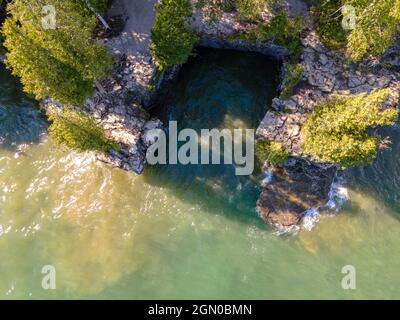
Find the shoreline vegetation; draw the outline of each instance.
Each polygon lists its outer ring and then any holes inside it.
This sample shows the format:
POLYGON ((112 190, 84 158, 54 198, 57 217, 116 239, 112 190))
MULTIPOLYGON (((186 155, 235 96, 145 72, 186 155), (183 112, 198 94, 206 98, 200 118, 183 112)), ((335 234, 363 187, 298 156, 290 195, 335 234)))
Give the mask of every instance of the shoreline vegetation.
POLYGON ((357 165, 366 165, 375 159, 378 150, 386 147, 390 141, 374 133, 377 127, 396 122, 400 88, 400 42, 398 38, 400 25, 400 0, 383 0, 370 3, 360 0, 317 0, 312 2, 299 0, 166 0, 137 3, 144 18, 143 25, 133 25, 129 18, 135 8, 124 0, 45 0, 14 0, 0 3, 0 16, 4 21, 0 32, 6 52, 6 65, 20 78, 26 92, 35 96, 49 112, 50 127, 49 133, 53 140, 74 149, 98 151, 98 159, 116 167, 141 173, 144 169, 146 149, 153 143, 146 132, 163 126, 157 118, 150 118, 146 110, 164 82, 173 78, 197 45, 261 52, 283 62, 280 90, 257 130, 257 154, 266 172, 272 172, 274 178, 262 188, 257 210, 262 218, 276 227, 289 227, 300 223, 307 210, 322 207, 328 200, 330 188, 338 170, 357 165), (48 30, 43 29, 41 8, 49 3, 57 9, 57 28, 48 30), (65 121, 53 108, 65 109, 72 121, 65 121), (143 40, 132 38, 133 29, 142 27, 143 40), (106 21, 119 32, 108 31, 99 17, 104 15, 106 21), (102 36, 98 38, 96 30, 103 29, 102 36), (5 2, 9 2, 5 16, 5 2), (288 200, 277 201, 283 197, 288 200))

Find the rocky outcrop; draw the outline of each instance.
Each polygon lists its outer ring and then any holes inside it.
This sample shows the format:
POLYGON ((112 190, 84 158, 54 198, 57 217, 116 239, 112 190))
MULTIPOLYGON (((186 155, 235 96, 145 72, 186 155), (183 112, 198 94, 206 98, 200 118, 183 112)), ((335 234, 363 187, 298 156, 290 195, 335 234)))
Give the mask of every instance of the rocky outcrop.
POLYGON ((120 148, 117 150, 112 150, 106 154, 97 154, 99 160, 117 168, 135 172, 139 174, 143 172, 144 168, 146 151, 148 146, 147 140, 145 139, 147 131, 156 128, 160 128, 163 124, 157 119, 150 119, 147 113, 138 102, 132 101, 123 88, 127 88, 127 84, 123 78, 118 80, 118 76, 113 79, 104 81, 100 84, 101 90, 96 93, 96 95, 85 104, 84 112, 93 116, 97 122, 104 130, 107 137, 119 144, 120 148))
POLYGON ((297 155, 296 161, 292 159, 282 167, 273 169, 274 177, 270 184, 262 187, 261 195, 257 204, 257 210, 262 218, 275 226, 288 227, 299 223, 308 209, 320 207, 326 203, 331 185, 335 176, 336 168, 325 164, 312 163, 301 157, 301 128, 316 103, 333 95, 342 94, 355 94, 363 92, 369 92, 374 89, 392 88, 392 95, 386 103, 386 106, 394 107, 398 104, 400 92, 400 73, 394 69, 399 65, 397 44, 380 59, 366 59, 359 63, 349 65, 345 60, 344 52, 332 51, 328 50, 319 40, 314 31, 304 30, 302 37, 303 51, 300 62, 303 66, 304 70, 301 81, 295 88, 292 96, 285 100, 274 98, 272 105, 273 111, 267 112, 257 131, 257 137, 280 142, 292 155, 297 155))
MULTIPOLYGON (((257 137, 280 142, 292 155, 289 161, 282 166, 267 169, 272 171, 272 181, 262 186, 261 194, 257 204, 257 210, 262 218, 272 225, 279 227, 289 227, 299 223, 308 209, 322 207, 328 200, 329 191, 337 170, 334 165, 313 163, 301 154, 301 127, 318 101, 337 94, 346 94, 368 92, 375 88, 393 88, 393 95, 387 105, 393 106, 398 102, 400 89, 399 43, 385 53, 380 60, 368 58, 357 64, 348 64, 342 51, 329 51, 319 40, 312 28, 312 19, 309 14, 306 2, 302 0, 287 0, 278 2, 291 17, 302 16, 308 29, 303 30, 301 39, 303 50, 300 61, 304 68, 300 83, 295 88, 292 96, 284 100, 275 97, 272 103, 272 110, 267 112, 256 132, 257 137)), ((170 73, 164 73, 155 80, 156 68, 149 50, 149 34, 154 13, 150 10, 156 1, 136 3, 141 9, 140 11, 127 0, 116 0, 117 7, 112 9, 122 16, 126 15, 127 26, 121 35, 104 41, 120 63, 120 68, 112 79, 102 84, 104 93, 96 96, 86 108, 87 112, 94 115, 109 136, 117 141, 123 146, 119 152, 106 155, 102 160, 124 169, 142 173, 145 160, 145 150, 152 141, 145 132, 152 128, 157 128, 162 125, 156 118, 146 123, 146 116, 139 104, 146 105, 152 100, 149 91, 149 84, 157 89, 164 80, 174 77, 179 67, 174 68, 170 73), (134 96, 136 101, 128 101, 127 96, 134 96), (143 11, 141 16, 134 16, 143 11)), ((255 27, 253 23, 241 20, 236 12, 223 12, 221 18, 211 21, 207 6, 200 9, 195 9, 190 29, 200 35, 199 46, 259 52, 285 61, 289 53, 286 49, 269 41, 253 43, 241 40, 235 36, 255 27)), ((267 8, 261 15, 266 24, 274 16, 267 8)))
MULTIPOLYGON (((367 59, 357 64, 348 65, 343 52, 328 50, 319 40, 312 28, 312 21, 305 0, 286 0, 279 3, 291 17, 302 16, 308 29, 303 30, 301 39, 303 50, 300 60, 304 70, 300 83, 295 87, 292 96, 284 100, 277 98, 273 99, 272 110, 268 111, 257 130, 257 137, 280 142, 292 155, 289 161, 282 166, 267 169, 272 171, 273 177, 269 183, 262 186, 261 194, 257 204, 257 210, 262 218, 272 225, 279 227, 289 227, 299 223, 308 209, 322 207, 328 200, 328 196, 337 168, 330 164, 320 164, 311 162, 301 154, 301 127, 318 101, 328 98, 332 95, 367 92, 375 88, 393 88, 393 96, 387 105, 395 105, 398 101, 400 89, 399 42, 379 60, 367 59)), ((112 82, 106 86, 107 97, 112 91, 118 103, 98 100, 92 106, 104 105, 106 111, 97 117, 97 106, 89 109, 111 136, 125 146, 121 154, 108 155, 107 162, 126 169, 141 172, 145 161, 144 152, 151 139, 146 139, 146 129, 161 126, 157 120, 146 123, 137 104, 125 106, 123 96, 132 92, 138 101, 145 105, 150 101, 148 88, 150 83, 157 88, 164 80, 174 76, 179 67, 175 68, 170 74, 163 74, 154 82, 156 69, 148 48, 148 33, 139 35, 132 30, 126 30, 118 38, 106 39, 105 43, 121 62, 122 68, 112 82)), ((224 12, 218 20, 211 21, 206 7, 194 10, 194 16, 190 28, 200 36, 199 46, 258 52, 284 61, 289 54, 286 49, 269 41, 253 43, 237 39, 236 35, 255 27, 254 23, 242 21, 236 12, 224 12)), ((262 15, 263 22, 268 23, 273 15, 267 8, 262 15)), ((138 28, 130 21, 128 28, 138 28)), ((118 1, 126 6, 126 0, 118 1)), ((147 9, 148 16, 152 15, 147 9)), ((139 21, 141 16, 134 21, 139 21)))
POLYGON ((261 218, 277 228, 287 228, 298 224, 304 216, 305 212, 311 208, 318 208, 324 206, 328 201, 330 188, 336 173, 336 167, 331 164, 318 164, 311 162, 306 159, 297 157, 291 157, 283 166, 269 167, 264 169, 272 172, 272 178, 270 182, 262 187, 262 191, 257 203, 257 210, 261 218))
POLYGON ((272 104, 274 110, 267 112, 257 131, 257 137, 280 142, 291 154, 301 156, 301 138, 300 134, 301 128, 308 115, 318 101, 340 94, 355 94, 363 92, 369 92, 374 89, 391 88, 393 93, 387 106, 396 106, 399 100, 400 84, 400 73, 395 71, 390 67, 391 59, 397 59, 389 55, 382 57, 382 61, 367 59, 357 64, 349 65, 345 60, 344 52, 331 51, 324 47, 313 30, 305 30, 302 39, 303 51, 300 62, 304 68, 301 82, 295 87, 294 94, 286 100, 275 98, 272 104))

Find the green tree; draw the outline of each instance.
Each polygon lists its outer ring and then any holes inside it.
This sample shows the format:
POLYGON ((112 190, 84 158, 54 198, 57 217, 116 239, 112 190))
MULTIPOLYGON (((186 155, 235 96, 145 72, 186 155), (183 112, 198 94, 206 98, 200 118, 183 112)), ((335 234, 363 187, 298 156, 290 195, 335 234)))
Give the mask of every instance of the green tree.
POLYGON ((198 38, 195 34, 187 30, 189 20, 192 16, 192 8, 190 2, 187 0, 163 0, 156 5, 156 17, 154 25, 151 32, 151 50, 152 54, 155 58, 158 68, 161 70, 174 65, 178 65, 184 63, 190 55, 193 49, 193 47, 198 38))
POLYGON ((355 29, 351 31, 348 37, 347 52, 351 60, 360 60, 366 53, 381 54, 393 43, 395 36, 399 30, 400 20, 400 0, 348 0, 344 3, 355 6, 357 18, 356 20, 355 29))
POLYGON ((390 47, 399 31, 400 21, 400 0, 318 0, 312 8, 317 17, 317 24, 316 29, 322 41, 329 47, 333 49, 337 49, 343 47, 347 47, 347 53, 349 58, 355 61, 359 60, 366 54, 380 54, 390 47), (354 29, 349 28, 349 30, 345 30, 342 25, 343 18, 342 9, 345 9, 344 5, 351 5, 355 11, 355 22, 354 29))
POLYGON ((382 105, 387 99, 392 92, 387 89, 375 90, 368 94, 364 93, 357 95, 346 97, 339 97, 323 102, 316 106, 303 127, 302 132, 303 144, 302 148, 304 153, 310 155, 314 160, 319 161, 333 162, 344 168, 369 163, 375 158, 379 142, 378 138, 368 134, 367 129, 376 126, 393 124, 397 117, 397 110, 392 108, 382 109, 382 105))
POLYGON ((79 151, 93 151, 104 152, 117 148, 116 144, 107 139, 102 128, 98 127, 94 119, 81 113, 68 108, 62 109, 51 109, 47 111, 48 118, 50 122, 49 135, 54 142, 79 151))
POLYGON ((97 19, 82 0, 14 0, 8 7, 9 16, 3 25, 2 33, 5 37, 4 45, 8 51, 6 55, 6 63, 13 73, 20 78, 26 92, 34 95, 38 99, 49 97, 54 100, 68 105, 81 104, 93 94, 95 81, 106 76, 112 62, 111 56, 104 48, 92 40, 92 32, 97 23, 97 19), (55 19, 55 28, 47 28, 43 23, 50 13, 41 11, 49 5, 54 6, 56 14, 55 19))

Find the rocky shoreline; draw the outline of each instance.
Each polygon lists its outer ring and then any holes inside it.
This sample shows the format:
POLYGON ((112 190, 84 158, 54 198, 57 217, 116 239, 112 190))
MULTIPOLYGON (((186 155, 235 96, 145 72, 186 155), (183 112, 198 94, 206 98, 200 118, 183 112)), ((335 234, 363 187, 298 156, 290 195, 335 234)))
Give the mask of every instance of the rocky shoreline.
MULTIPOLYGON (((268 111, 257 130, 256 135, 258 139, 265 139, 281 143, 292 155, 284 165, 272 167, 265 165, 264 170, 273 176, 269 182, 261 185, 261 194, 257 202, 257 211, 262 219, 277 228, 289 228, 300 223, 307 210, 321 208, 328 202, 330 190, 338 169, 334 164, 313 162, 301 153, 301 127, 318 101, 340 94, 355 94, 363 92, 369 92, 375 88, 391 88, 393 93, 386 105, 392 107, 397 106, 400 96, 400 40, 379 59, 365 59, 359 63, 350 65, 345 60, 344 52, 328 50, 321 42, 312 28, 312 20, 305 2, 295 0, 282 2, 282 6, 291 17, 301 16, 305 24, 301 37, 301 42, 303 49, 299 62, 304 70, 300 81, 289 98, 284 100, 277 98, 273 99, 272 110, 268 111)), ((219 24, 210 27, 200 22, 202 14, 195 14, 195 30, 203 36, 199 42, 201 46, 258 52, 284 61, 288 56, 287 50, 272 43, 250 43, 238 40, 228 40, 232 34, 243 32, 252 27, 239 22, 234 13, 225 13, 219 24)), ((271 16, 267 11, 263 16, 264 21, 268 22, 271 16)))
POLYGON ((334 165, 315 163, 309 161, 306 167, 303 162, 308 158, 301 153, 301 128, 308 116, 317 102, 335 95, 369 92, 376 88, 391 88, 393 94, 386 103, 387 107, 397 107, 400 96, 400 72, 393 71, 400 66, 399 56, 393 53, 400 52, 398 43, 378 60, 365 59, 358 64, 348 65, 343 52, 333 51, 328 50, 319 40, 314 31, 305 29, 301 39, 303 50, 300 61, 304 68, 302 79, 294 89, 294 94, 286 100, 275 98, 272 104, 273 110, 267 112, 257 131, 257 137, 280 142, 294 158, 298 165, 287 163, 280 167, 274 169, 274 177, 269 185, 262 187, 261 195, 257 203, 257 210, 263 219, 274 225, 289 227, 299 223, 307 210, 313 208, 317 209, 325 205, 329 198, 329 191, 337 170, 334 165))
MULTIPOLYGON (((273 99, 272 110, 268 111, 257 130, 257 138, 279 141, 292 155, 285 165, 264 168, 273 174, 270 182, 263 185, 257 207, 260 217, 272 225, 279 227, 290 227, 299 223, 308 209, 322 207, 328 200, 330 188, 337 170, 334 165, 313 163, 301 154, 301 128, 308 115, 318 101, 332 95, 368 92, 375 88, 392 88, 394 93, 388 105, 396 105, 399 99, 400 85, 400 59, 398 55, 400 44, 383 55, 381 60, 367 58, 358 64, 347 65, 343 52, 327 50, 311 28, 312 24, 306 3, 300 0, 282 1, 290 16, 301 15, 306 22, 307 27, 303 30, 301 40, 303 51, 300 60, 304 70, 300 83, 295 87, 292 96, 284 100, 277 98, 273 99)), ((129 22, 124 31, 116 37, 103 39, 104 44, 109 48, 118 63, 112 76, 98 84, 96 95, 85 104, 84 112, 93 116, 109 137, 116 141, 122 148, 118 151, 113 151, 108 154, 98 156, 99 160, 121 169, 134 171, 139 174, 143 172, 145 163, 145 154, 152 141, 147 134, 149 130, 163 127, 159 119, 151 119, 145 110, 157 94, 159 88, 176 74, 179 66, 162 74, 158 74, 153 60, 150 54, 149 37, 152 23, 148 24, 146 33, 142 32, 145 40, 139 44, 131 43, 133 30, 129 30, 129 22)), ((201 9, 196 9, 191 27, 200 37, 199 46, 258 52, 283 61, 290 55, 285 48, 269 42, 263 43, 252 43, 240 40, 232 40, 232 35, 245 32, 254 26, 240 21, 236 12, 224 13, 218 22, 209 22, 201 9)), ((111 14, 121 17, 125 22, 129 21, 129 11, 125 0, 116 0, 110 10, 111 14)), ((149 4, 143 4, 142 13, 150 19, 154 19, 153 7, 156 0, 149 4)), ((271 19, 271 15, 267 10, 262 16, 266 23, 271 19)))

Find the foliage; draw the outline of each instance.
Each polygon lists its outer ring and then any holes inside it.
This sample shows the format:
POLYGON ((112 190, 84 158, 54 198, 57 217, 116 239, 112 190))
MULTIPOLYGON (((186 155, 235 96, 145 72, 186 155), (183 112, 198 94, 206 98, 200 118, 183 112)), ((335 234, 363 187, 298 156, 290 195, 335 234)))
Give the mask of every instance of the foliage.
POLYGON ((366 132, 370 127, 380 125, 389 125, 394 123, 397 117, 397 110, 393 109, 381 109, 382 104, 388 97, 392 93, 387 89, 381 90, 375 90, 368 94, 364 93, 348 97, 339 97, 320 103, 313 111, 307 120, 302 130, 303 146, 304 153, 308 154, 315 160, 320 161, 333 162, 344 168, 369 163, 375 158, 379 140, 366 132))
POLYGON ((289 20, 285 11, 281 10, 277 15, 272 18, 269 24, 259 22, 256 27, 244 33, 240 34, 237 38, 244 40, 255 42, 258 41, 266 41, 270 40, 275 42, 277 44, 286 47, 292 55, 294 60, 298 57, 302 50, 301 44, 299 38, 303 23, 302 19, 299 16, 289 20))
POLYGON ((231 10, 236 9, 238 13, 240 18, 244 20, 255 21, 259 19, 261 13, 267 8, 271 7, 273 0, 197 0, 195 6, 197 9, 201 9, 211 21, 216 22, 223 12, 231 10))
POLYGON ((155 58, 157 66, 161 70, 174 65, 183 64, 191 54, 194 45, 198 38, 195 34, 187 30, 188 24, 188 19, 192 17, 192 9, 189 0, 161 0, 156 6, 156 19, 151 34, 152 43, 151 48, 152 54, 155 58))
POLYGON ((311 11, 316 15, 316 31, 319 36, 321 40, 328 48, 333 49, 337 49, 342 48, 346 46, 346 40, 347 32, 343 28, 341 24, 343 17, 340 10, 342 0, 318 0, 315 5, 311 7, 311 11))
POLYGON ((248 20, 256 20, 262 12, 266 9, 269 4, 269 0, 234 0, 234 4, 239 14, 240 18, 248 20))
POLYGON ((288 156, 288 152, 282 146, 279 142, 266 140, 257 140, 256 145, 256 155, 258 159, 262 162, 266 162, 273 165, 277 165, 286 162, 288 156))
POLYGON ((71 109, 65 108, 66 109, 48 110, 47 114, 51 124, 49 128, 49 135, 55 143, 60 144, 79 151, 94 151, 105 152, 116 148, 116 144, 111 142, 106 138, 103 130, 97 126, 94 119, 81 113, 71 109))
POLYGON ((289 19, 285 11, 281 10, 271 21, 268 27, 268 32, 271 38, 278 44, 286 47, 294 57, 300 54, 302 49, 299 37, 302 28, 303 22, 300 17, 296 17, 292 19, 289 19))
POLYGON ((304 68, 302 64, 298 64, 288 63, 285 66, 286 71, 285 76, 282 83, 283 89, 282 93, 281 91, 280 99, 285 99, 289 98, 293 91, 293 88, 297 85, 301 78, 304 68))
POLYGON ((12 0, 0 0, 0 27, 1 27, 6 17, 6 7, 7 3, 11 1, 12 0))
POLYGON ((400 0, 318 0, 317 4, 313 7, 313 11, 317 14, 317 31, 322 41, 330 48, 335 49, 346 46, 348 57, 352 60, 356 61, 361 59, 366 54, 381 54, 392 44, 399 31, 400 23, 400 0), (356 16, 355 24, 355 28, 347 31, 343 29, 341 24, 343 17, 341 11, 344 5, 350 5, 354 7, 356 16))
POLYGON ((220 18, 224 11, 226 11, 230 10, 234 8, 234 0, 228 0, 230 1, 222 0, 197 0, 195 4, 195 8, 197 9, 201 9, 208 20, 215 23, 218 22, 219 18, 220 18))
POLYGON ((8 51, 6 55, 6 64, 12 70, 13 74, 21 78, 24 89, 27 93, 34 94, 37 99, 42 99, 47 97, 67 105, 81 104, 93 94, 95 81, 106 76, 112 61, 111 57, 106 49, 92 41, 92 32, 97 23, 96 19, 87 7, 83 0, 14 0, 8 7, 9 16, 3 25, 2 32, 6 39, 4 45, 8 51), (53 5, 56 10, 56 29, 45 29, 42 24, 43 20, 42 8, 47 5, 53 5))
POLYGON ((106 9, 109 1, 107 0, 81 0, 79 1, 83 1, 89 6, 90 6, 96 10, 100 13, 105 12, 106 9))
POLYGON ((357 18, 355 29, 351 31, 348 37, 347 52, 350 59, 355 60, 360 60, 366 53, 377 54, 382 54, 393 42, 396 34, 398 33, 400 25, 400 0, 347 0, 346 3, 352 5, 356 8, 357 18))

